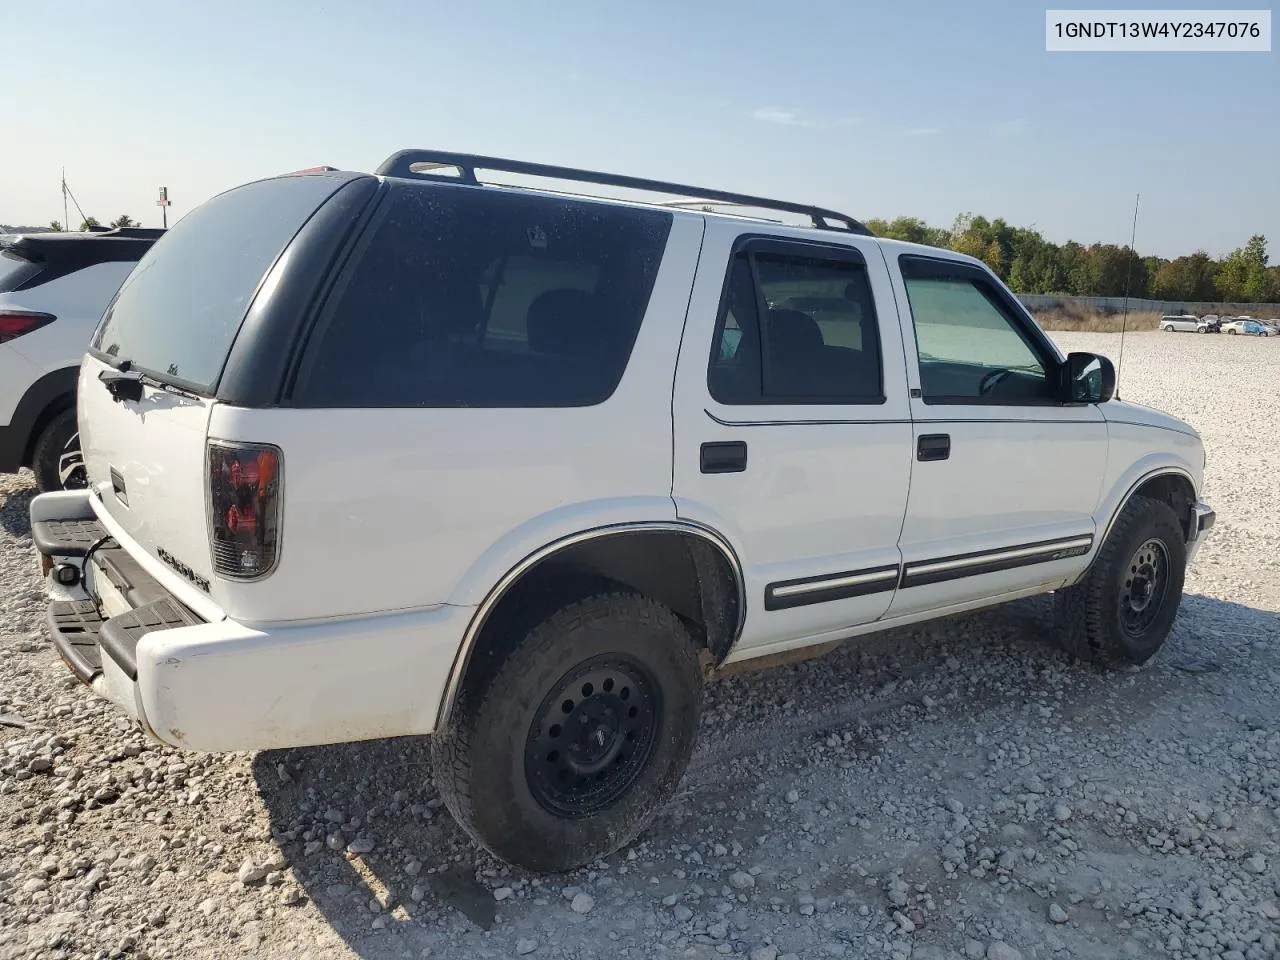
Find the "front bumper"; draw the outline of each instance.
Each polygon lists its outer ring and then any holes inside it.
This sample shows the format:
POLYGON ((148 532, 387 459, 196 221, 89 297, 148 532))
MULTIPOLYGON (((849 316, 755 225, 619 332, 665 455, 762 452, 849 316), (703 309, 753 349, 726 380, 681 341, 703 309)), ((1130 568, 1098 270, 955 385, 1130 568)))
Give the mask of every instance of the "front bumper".
POLYGON ((1188 566, 1197 554, 1206 534, 1216 523, 1216 513, 1209 505, 1202 502, 1196 502, 1190 506, 1187 521, 1187 560, 1188 566))
POLYGON ((452 665, 473 608, 443 605, 416 611, 337 620, 249 625, 225 618, 210 623, 185 607, 133 559, 125 535, 95 515, 87 492, 43 494, 32 501, 33 532, 43 574, 68 564, 84 571, 84 581, 68 586, 48 577, 50 639, 76 676, 140 724, 151 738, 173 746, 206 751, 239 751, 315 745, 433 732, 452 665))

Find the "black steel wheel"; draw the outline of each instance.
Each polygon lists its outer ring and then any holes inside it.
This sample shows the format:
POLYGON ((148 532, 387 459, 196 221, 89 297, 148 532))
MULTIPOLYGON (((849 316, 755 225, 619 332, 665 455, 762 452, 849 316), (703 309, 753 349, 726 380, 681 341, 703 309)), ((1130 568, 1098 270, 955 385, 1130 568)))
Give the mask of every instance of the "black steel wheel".
POLYGON ((1123 507, 1084 577, 1075 585, 1056 592, 1060 642, 1068 651, 1086 660, 1110 664, 1141 664, 1153 657, 1169 636, 1180 603, 1186 568, 1185 534, 1176 513, 1168 503, 1136 495, 1123 507))
POLYGON ((447 722, 431 739, 436 784, 455 819, 477 842, 504 861, 535 871, 565 871, 612 853, 635 838, 676 791, 691 754, 701 708, 702 683, 695 643, 681 619, 664 605, 632 592, 609 592, 565 603, 522 626, 506 622, 503 635, 485 635, 447 722))
POLYGON ((1130 637, 1142 637, 1160 613, 1169 582, 1169 554, 1167 546, 1159 538, 1150 538, 1143 543, 1130 559, 1120 598, 1121 610, 1120 614, 1123 628, 1130 637))
POLYGON ((606 657, 580 665, 568 674, 542 702, 527 737, 524 768, 533 797, 550 812, 565 817, 587 817, 607 808, 631 786, 646 761, 661 727, 661 691, 639 662, 627 657, 606 657))

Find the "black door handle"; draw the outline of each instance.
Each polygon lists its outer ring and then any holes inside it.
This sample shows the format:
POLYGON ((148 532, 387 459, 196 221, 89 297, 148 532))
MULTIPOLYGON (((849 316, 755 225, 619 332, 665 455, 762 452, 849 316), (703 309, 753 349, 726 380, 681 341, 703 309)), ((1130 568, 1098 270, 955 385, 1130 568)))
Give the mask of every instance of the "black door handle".
POLYGON ((702 444, 700 450, 700 469, 703 474, 732 473, 745 471, 747 464, 747 444, 742 441, 729 441, 727 442, 707 442, 702 444))
POLYGON ((946 434, 928 434, 918 436, 917 457, 920 462, 945 460, 949 458, 951 443, 950 436, 946 434))

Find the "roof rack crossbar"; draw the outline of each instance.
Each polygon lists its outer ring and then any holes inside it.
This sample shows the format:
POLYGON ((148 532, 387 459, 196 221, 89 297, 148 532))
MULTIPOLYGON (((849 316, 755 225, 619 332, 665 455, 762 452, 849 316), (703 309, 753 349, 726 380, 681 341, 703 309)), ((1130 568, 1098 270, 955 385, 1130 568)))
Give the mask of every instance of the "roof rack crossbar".
POLYGON ((874 235, 864 224, 846 214, 810 205, 648 179, 500 158, 422 149, 406 149, 393 154, 376 169, 377 175, 404 178, 429 178, 478 185, 477 170, 494 170, 528 176, 574 181, 641 191, 689 197, 711 203, 723 203, 806 215, 816 228, 840 231, 869 236, 874 235), (444 168, 456 168, 459 176, 442 175, 432 172, 444 168))

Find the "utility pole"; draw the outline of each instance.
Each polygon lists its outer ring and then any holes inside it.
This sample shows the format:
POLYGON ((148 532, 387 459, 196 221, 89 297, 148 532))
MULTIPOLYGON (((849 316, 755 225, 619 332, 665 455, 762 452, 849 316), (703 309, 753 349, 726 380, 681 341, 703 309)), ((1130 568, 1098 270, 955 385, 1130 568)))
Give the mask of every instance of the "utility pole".
POLYGON ((67 189, 65 177, 65 166, 62 170, 61 187, 64 205, 64 210, 63 231, 69 231, 69 217, 67 201, 67 189))
POLYGON ((155 202, 162 210, 163 228, 167 230, 167 208, 170 204, 167 195, 167 187, 161 186, 159 189, 159 199, 155 202))

